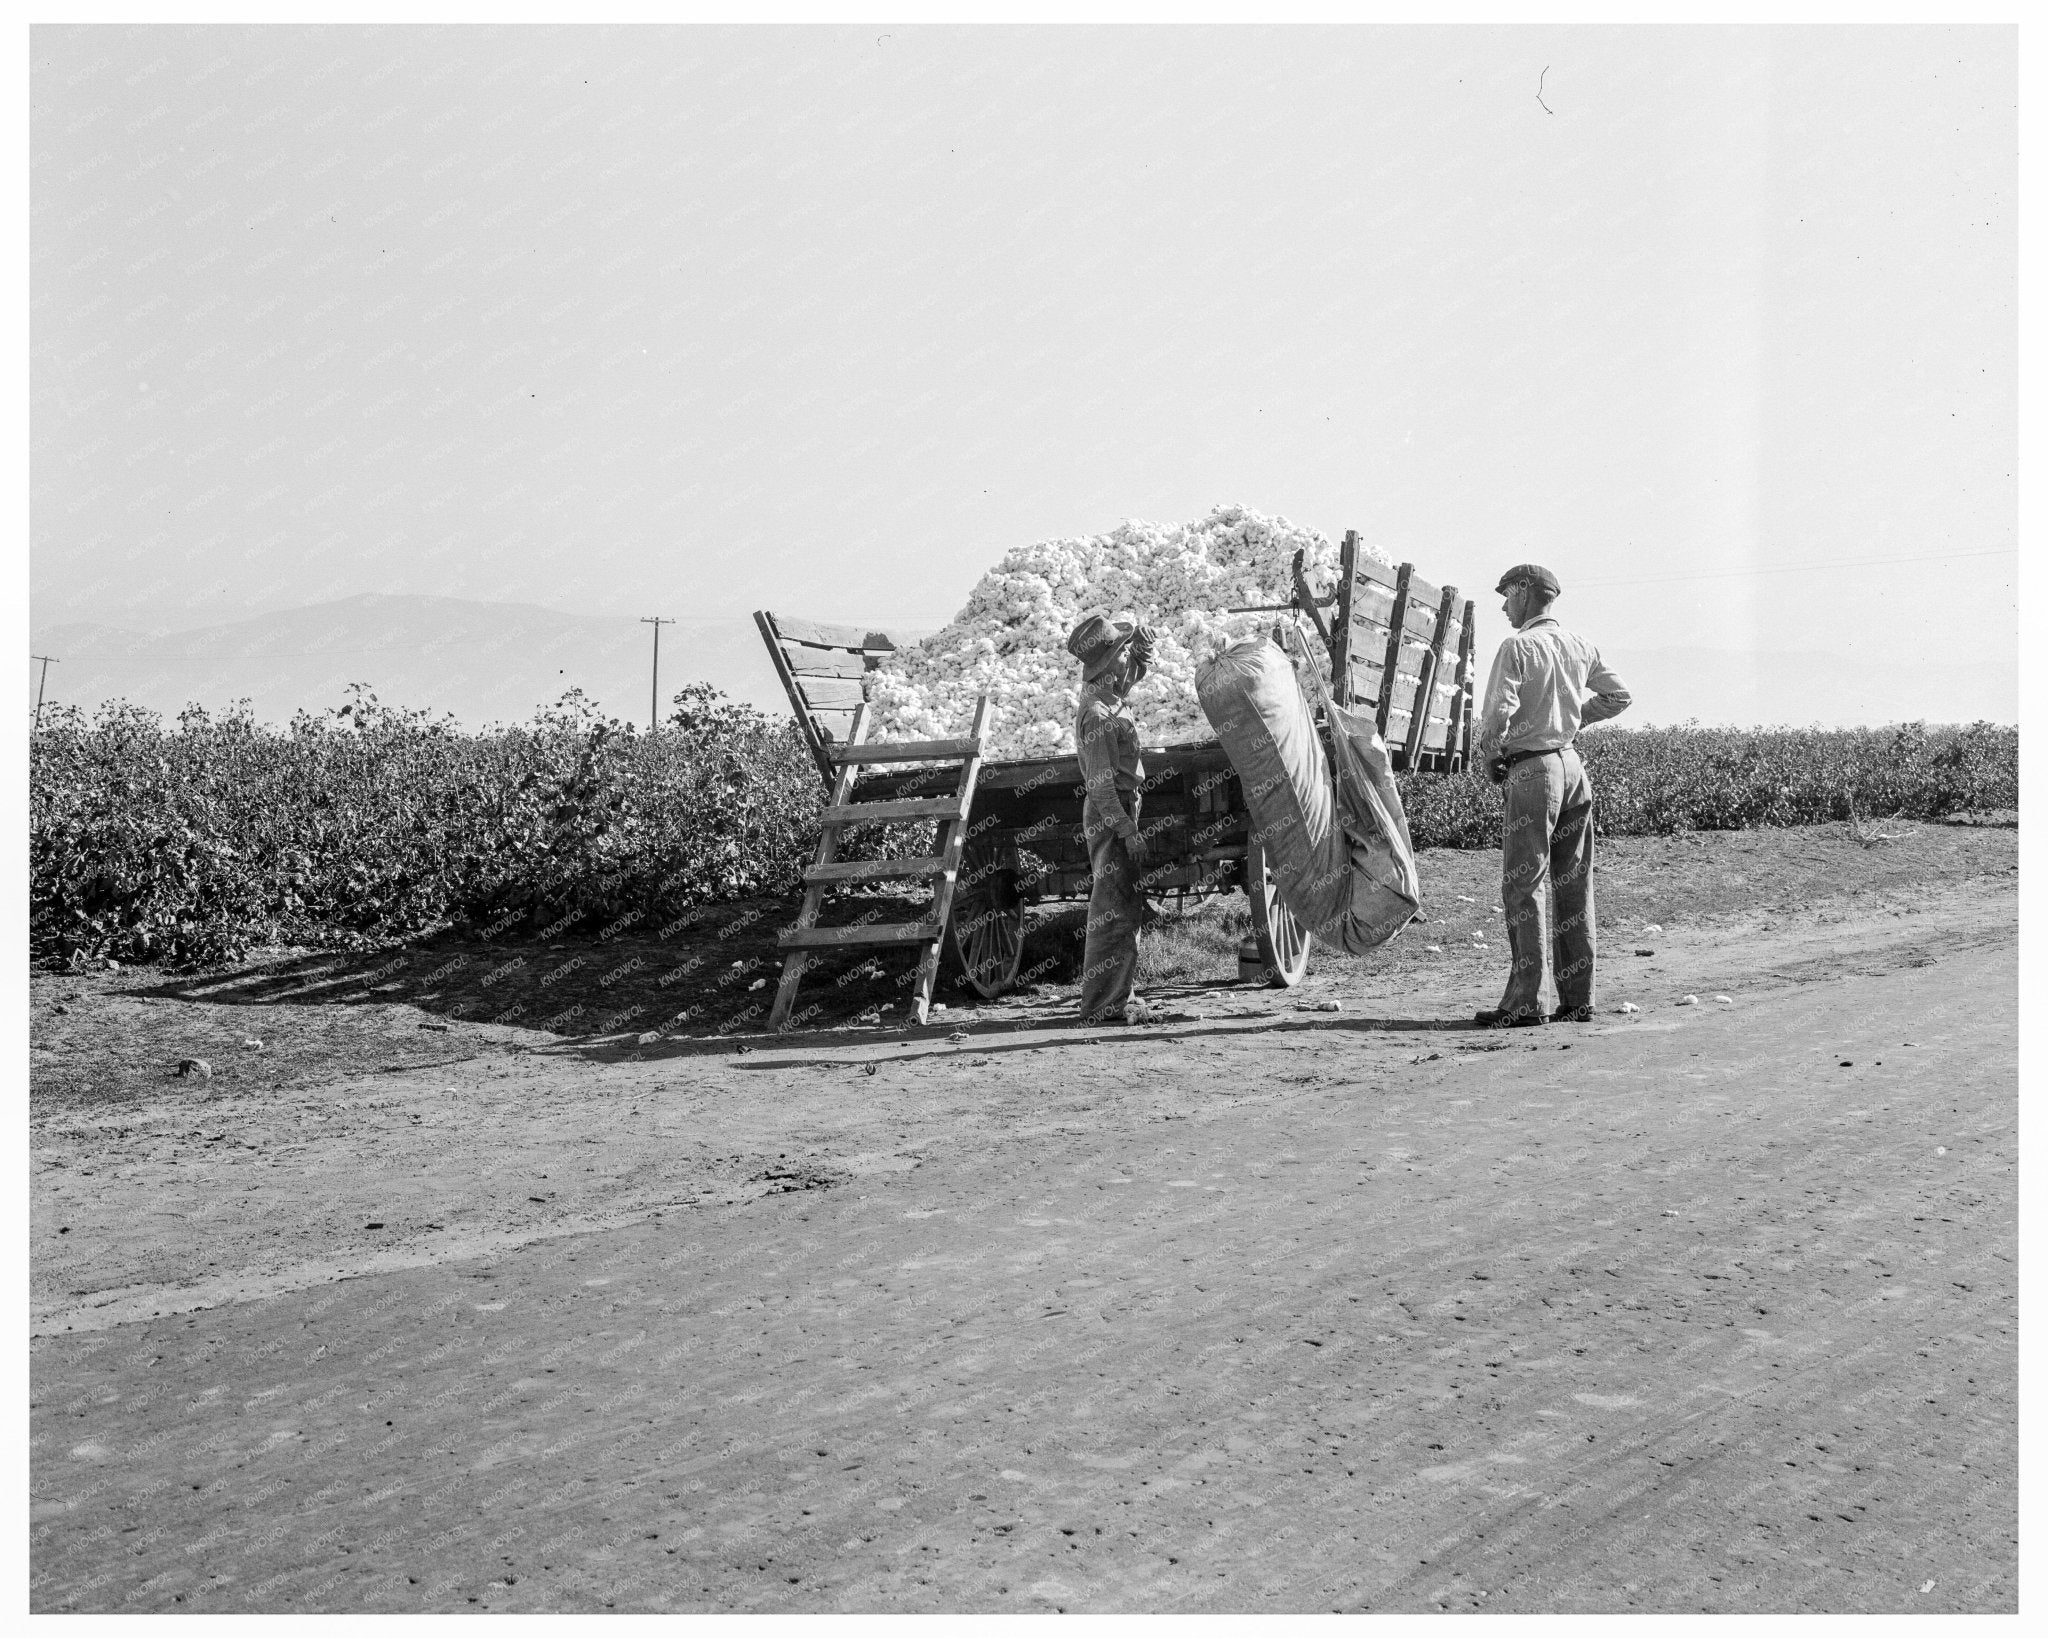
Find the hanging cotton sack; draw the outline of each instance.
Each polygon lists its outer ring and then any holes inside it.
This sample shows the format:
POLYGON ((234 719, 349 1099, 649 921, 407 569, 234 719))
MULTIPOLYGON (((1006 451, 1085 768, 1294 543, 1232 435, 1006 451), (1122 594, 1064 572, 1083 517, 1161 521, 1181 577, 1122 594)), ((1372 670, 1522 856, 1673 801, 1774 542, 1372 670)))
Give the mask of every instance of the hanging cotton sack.
POLYGON ((1336 767, 1334 782, 1339 819, 1349 845, 1350 899, 1344 919, 1329 930, 1317 929, 1325 941, 1356 955, 1381 946, 1409 924, 1420 905, 1419 876, 1402 803, 1385 748, 1372 717, 1325 703, 1336 767))
POLYGON ((1383 944, 1408 923, 1419 904, 1419 888, 1405 817, 1383 747, 1370 719, 1327 705, 1338 762, 1336 780, 1292 663, 1276 644, 1261 636, 1232 644, 1196 670, 1196 692, 1202 709, 1238 775, 1251 824, 1283 903, 1297 920, 1330 946, 1359 954, 1383 944))

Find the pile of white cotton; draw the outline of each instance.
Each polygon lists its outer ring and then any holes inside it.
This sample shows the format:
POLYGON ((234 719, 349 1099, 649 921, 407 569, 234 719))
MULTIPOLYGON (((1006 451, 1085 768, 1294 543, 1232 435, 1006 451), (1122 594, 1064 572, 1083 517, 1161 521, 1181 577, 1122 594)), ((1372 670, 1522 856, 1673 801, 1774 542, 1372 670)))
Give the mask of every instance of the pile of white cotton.
MULTIPOLYGON (((996 716, 990 755, 1007 758, 1070 754, 1080 686, 1080 666, 1064 647, 1067 635, 1088 612, 1130 613, 1152 625, 1158 634, 1150 672, 1130 698, 1144 744, 1165 744, 1213 737, 1196 697, 1193 673, 1200 662, 1232 641, 1269 627, 1283 615, 1222 613, 1231 606, 1286 603, 1292 595, 1291 562, 1296 550, 1304 551, 1304 573, 1318 590, 1334 585, 1339 549, 1323 534, 1237 506, 1220 506, 1196 523, 1170 527, 1131 520, 1105 535, 1046 542, 1013 550, 977 584, 960 614, 938 633, 893 655, 868 679, 875 739, 940 738, 965 732, 977 693, 990 692, 996 716)), ((1388 559, 1361 547, 1376 562, 1388 559)))

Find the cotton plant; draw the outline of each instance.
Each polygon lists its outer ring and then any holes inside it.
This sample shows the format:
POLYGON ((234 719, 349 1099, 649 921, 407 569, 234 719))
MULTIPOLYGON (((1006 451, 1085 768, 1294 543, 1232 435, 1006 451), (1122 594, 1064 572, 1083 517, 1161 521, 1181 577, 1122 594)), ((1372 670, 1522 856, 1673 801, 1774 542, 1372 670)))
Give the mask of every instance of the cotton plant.
MULTIPOLYGON (((1013 758, 1071 754, 1080 687, 1079 666, 1064 648, 1067 633, 1089 612, 1127 613, 1152 625, 1158 634, 1148 675, 1131 697, 1147 744, 1185 743, 1213 737, 1196 697, 1194 675, 1200 663, 1236 640, 1272 628, 1275 614, 1226 614, 1229 607, 1280 604, 1292 598, 1292 556, 1301 550, 1305 575, 1319 589, 1335 583, 1339 549, 1322 533, 1236 505, 1218 507, 1194 524, 1164 525, 1132 520, 1105 534, 1043 542, 1012 550, 975 585, 963 610, 939 632, 888 657, 869 679, 875 738, 943 738, 965 730, 977 693, 988 692, 996 711, 990 755, 1013 758)), ((1389 560, 1362 548, 1377 563, 1389 560)))

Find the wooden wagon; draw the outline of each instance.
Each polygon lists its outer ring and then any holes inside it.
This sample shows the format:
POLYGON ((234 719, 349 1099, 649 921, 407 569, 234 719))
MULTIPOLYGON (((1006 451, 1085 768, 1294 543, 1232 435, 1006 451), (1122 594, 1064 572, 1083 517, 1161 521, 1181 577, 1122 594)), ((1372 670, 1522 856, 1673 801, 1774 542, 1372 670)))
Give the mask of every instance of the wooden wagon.
MULTIPOLYGON (((965 985, 986 999, 998 996, 1021 980, 1026 908, 1043 900, 1085 898, 1091 879, 1082 823, 1083 786, 1076 756, 986 760, 981 753, 991 701, 983 698, 965 738, 890 745, 867 741, 866 678, 899 644, 889 633, 760 612, 754 618, 828 792, 824 836, 797 926, 782 933, 786 969, 770 1026, 787 1027, 807 950, 872 945, 925 946, 913 1011, 923 1022, 943 944, 965 985), (834 884, 929 878, 934 899, 928 919, 895 927, 818 925, 819 911, 834 884), (934 853, 913 859, 848 863, 836 858, 841 832, 863 822, 937 821, 934 853)), ((1406 563, 1393 570, 1363 557, 1352 531, 1344 536, 1337 585, 1321 592, 1308 585, 1297 553, 1293 600, 1270 609, 1312 625, 1329 655, 1331 694, 1341 705, 1373 709, 1395 768, 1459 770, 1469 756, 1474 663, 1471 602, 1423 580, 1406 563)), ((1143 879, 1149 897, 1243 890, 1267 983, 1292 987, 1307 972, 1310 938, 1281 900, 1251 826, 1239 781, 1220 744, 1210 741, 1145 747, 1141 814, 1151 853, 1143 879)))

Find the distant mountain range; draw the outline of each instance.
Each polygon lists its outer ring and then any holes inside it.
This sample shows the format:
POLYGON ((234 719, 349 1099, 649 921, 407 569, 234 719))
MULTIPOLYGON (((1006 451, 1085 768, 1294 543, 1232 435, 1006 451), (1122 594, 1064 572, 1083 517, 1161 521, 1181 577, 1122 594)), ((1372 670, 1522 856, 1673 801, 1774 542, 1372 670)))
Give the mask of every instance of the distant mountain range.
MULTIPOLYGON (((171 716, 193 701, 214 709, 246 696, 259 719, 282 723, 300 708, 322 710, 343 704, 351 683, 367 683, 384 703, 449 712, 466 727, 522 720, 576 687, 613 715, 645 722, 649 710, 653 629, 633 619, 569 614, 536 605, 429 596, 365 594, 189 630, 153 635, 90 621, 35 629, 33 651, 54 656, 46 698, 87 706, 120 697, 171 716)), ((750 619, 682 619, 661 629, 660 684, 663 707, 683 683, 702 680, 765 710, 785 710, 784 696, 750 619)))
MULTIPOLYGON (((49 670, 48 700, 89 706, 120 697, 171 716, 193 701, 214 709, 246 697, 260 720, 283 723, 299 708, 322 710, 344 703, 350 683, 367 683, 386 704, 450 712, 465 728, 526 719, 575 687, 612 715, 645 722, 649 707, 651 628, 633 619, 569 614, 537 605, 415 595, 366 594, 183 631, 153 634, 91 620, 35 627, 33 652, 58 657, 49 670)), ((1868 652, 1750 654, 1702 649, 1604 649, 1637 701, 1625 724, 1713 723, 1845 726, 1903 721, 2017 721, 2017 664, 1983 658, 1944 662, 1934 676, 1914 657, 1883 654, 1868 652)), ((704 681, 773 715, 787 710, 784 696, 750 618, 686 618, 662 629, 660 683, 663 706, 687 682, 704 681)), ((832 612, 793 607, 783 612, 830 618, 832 612)), ((30 702, 39 667, 30 664, 30 702)))

